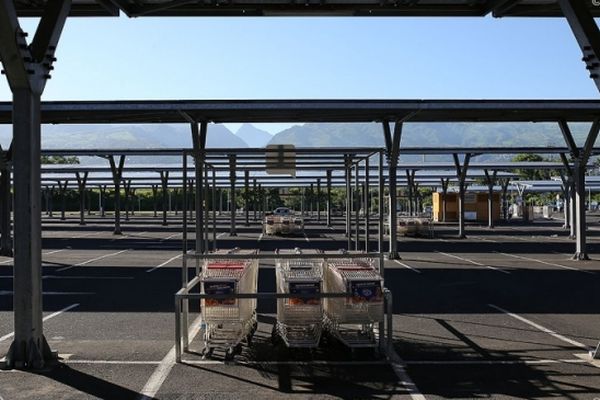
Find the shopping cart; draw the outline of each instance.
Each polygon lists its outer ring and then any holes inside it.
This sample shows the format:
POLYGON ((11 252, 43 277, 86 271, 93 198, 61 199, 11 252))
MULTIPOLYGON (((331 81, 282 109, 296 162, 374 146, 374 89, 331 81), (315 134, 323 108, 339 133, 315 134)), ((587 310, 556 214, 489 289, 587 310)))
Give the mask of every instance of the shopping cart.
MULTIPOLYGON (((256 309, 256 299, 216 299, 208 297, 201 300, 201 310, 204 327, 204 356, 210 356, 215 349, 221 349, 225 351, 226 358, 230 358, 240 351, 242 342, 250 343, 257 326, 256 309)), ((258 260, 250 258, 257 251, 233 249, 219 251, 214 254, 247 254, 249 259, 208 259, 204 262, 201 275, 201 288, 203 294, 212 295, 222 295, 240 293, 257 293, 258 260)))
POLYGON ((352 348, 365 347, 373 347, 377 345, 378 325, 384 318, 383 278, 378 271, 378 258, 344 258, 342 254, 339 258, 329 259, 326 264, 325 277, 325 292, 346 292, 351 293, 351 297, 341 298, 326 298, 324 302, 325 326, 328 332, 347 346, 352 348))
MULTIPOLYGON (((314 348, 318 347, 322 332, 323 310, 322 298, 290 297, 278 299, 277 304, 277 321, 273 329, 273 340, 275 344, 280 337, 287 347, 302 348, 314 348)), ((323 259, 319 258, 320 250, 305 250, 295 249, 293 250, 279 251, 278 254, 298 254, 298 259, 282 259, 277 261, 276 270, 277 293, 308 295, 319 295, 322 291, 323 269, 323 259)))

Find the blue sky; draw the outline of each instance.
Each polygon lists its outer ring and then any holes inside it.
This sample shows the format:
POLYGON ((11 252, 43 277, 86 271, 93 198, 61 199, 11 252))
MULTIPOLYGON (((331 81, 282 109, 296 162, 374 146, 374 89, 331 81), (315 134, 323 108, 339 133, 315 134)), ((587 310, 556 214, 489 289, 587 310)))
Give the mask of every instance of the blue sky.
MULTIPOLYGON (((227 99, 344 98, 404 99, 557 98, 598 98, 598 92, 581 62, 581 53, 564 19, 418 18, 122 18, 68 19, 58 48, 56 68, 43 96, 45 100, 178 99, 227 99)), ((0 100, 10 100, 10 93, 4 79, 0 79, 0 100)), ((36 20, 23 20, 22 24, 32 38, 36 20)), ((274 132, 284 125, 262 127, 274 132)))

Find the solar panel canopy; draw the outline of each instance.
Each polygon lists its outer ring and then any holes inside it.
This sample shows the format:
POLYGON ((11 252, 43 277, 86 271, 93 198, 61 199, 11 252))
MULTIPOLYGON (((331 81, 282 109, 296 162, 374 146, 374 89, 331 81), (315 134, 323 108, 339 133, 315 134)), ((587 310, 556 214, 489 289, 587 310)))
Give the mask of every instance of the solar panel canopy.
MULTIPOLYGON (((71 16, 117 16, 123 13, 131 17, 148 16, 424 16, 482 17, 490 14, 496 17, 554 17, 563 16, 556 0, 94 0, 74 0, 71 11, 71 16)), ((46 1, 17 0, 15 4, 19 16, 37 17, 43 14, 46 1)), ((600 17, 600 8, 591 0, 580 0, 586 2, 593 16, 600 17)))

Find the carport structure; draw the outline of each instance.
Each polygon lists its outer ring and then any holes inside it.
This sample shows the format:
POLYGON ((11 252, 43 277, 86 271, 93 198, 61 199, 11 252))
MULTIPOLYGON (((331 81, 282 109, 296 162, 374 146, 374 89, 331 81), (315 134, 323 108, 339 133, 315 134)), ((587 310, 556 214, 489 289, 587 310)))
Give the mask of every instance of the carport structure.
MULTIPOLYGON (((600 15, 600 9, 591 2, 576 0, 533 0, 439 1, 381 2, 364 0, 348 3, 327 1, 299 3, 270 0, 247 3, 235 0, 225 4, 171 0, 159 1, 52 0, 37 2, 0 0, 0 58, 13 95, 13 102, 5 108, 3 121, 13 123, 13 144, 8 154, 14 164, 15 205, 14 294, 15 333, 13 344, 7 358, 9 366, 41 368, 45 362, 54 358, 43 334, 41 282, 40 127, 42 122, 67 122, 76 107, 68 107, 61 121, 48 119, 52 111, 41 104, 41 96, 56 59, 54 55, 67 16, 118 16, 122 11, 129 16, 218 16, 314 15, 383 16, 487 16, 549 16, 566 17, 583 53, 583 58, 591 77, 600 90, 600 32, 592 17, 600 15), (18 21, 19 16, 41 17, 36 33, 30 44, 18 21)), ((391 182, 395 183, 402 125, 406 120, 498 120, 557 121, 560 125, 574 163, 571 173, 575 184, 577 205, 577 258, 586 259, 585 242, 584 172, 600 127, 597 102, 547 103, 479 102, 430 102, 314 102, 239 102, 205 103, 209 108, 187 107, 183 104, 156 103, 154 109, 146 110, 143 104, 128 103, 116 108, 110 118, 111 122, 118 122, 128 108, 131 112, 128 118, 140 121, 153 113, 155 123, 185 117, 198 139, 194 141, 194 152, 202 158, 208 121, 335 121, 378 121, 383 123, 391 182), (575 121, 594 121, 584 147, 577 146, 566 122, 575 121)), ((391 201, 396 201, 393 188, 391 201)), ((97 109, 91 113, 102 115, 97 109)), ((2 175, 9 175, 5 167, 2 175)))

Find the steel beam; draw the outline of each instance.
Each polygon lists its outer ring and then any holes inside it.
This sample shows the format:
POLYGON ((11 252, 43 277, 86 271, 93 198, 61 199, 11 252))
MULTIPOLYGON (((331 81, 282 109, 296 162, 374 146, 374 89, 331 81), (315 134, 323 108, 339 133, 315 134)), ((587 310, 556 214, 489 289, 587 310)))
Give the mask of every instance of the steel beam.
POLYGON ((586 63, 586 68, 597 87, 600 91, 600 31, 587 5, 588 1, 576 0, 558 0, 558 3, 576 39, 583 54, 582 61, 586 63))

